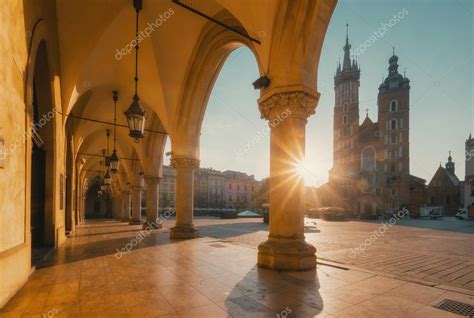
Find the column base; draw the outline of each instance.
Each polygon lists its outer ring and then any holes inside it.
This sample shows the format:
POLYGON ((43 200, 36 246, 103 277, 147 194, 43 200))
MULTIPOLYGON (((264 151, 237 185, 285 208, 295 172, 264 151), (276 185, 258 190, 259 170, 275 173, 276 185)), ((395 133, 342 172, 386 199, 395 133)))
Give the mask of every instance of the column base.
POLYGON ((135 220, 133 219, 129 221, 129 225, 140 225, 144 223, 140 220, 135 220))
POLYGON ((170 239, 191 239, 196 238, 199 236, 198 229, 193 226, 194 225, 178 226, 178 225, 170 229, 170 239))
POLYGON ((316 269, 316 248, 302 240, 278 239, 270 238, 270 239, 260 244, 258 248, 258 266, 263 268, 281 271, 303 271, 316 269))
POLYGON ((146 221, 148 222, 143 223, 143 230, 149 229, 150 230, 155 230, 162 229, 163 227, 162 223, 154 222, 150 222, 146 221))

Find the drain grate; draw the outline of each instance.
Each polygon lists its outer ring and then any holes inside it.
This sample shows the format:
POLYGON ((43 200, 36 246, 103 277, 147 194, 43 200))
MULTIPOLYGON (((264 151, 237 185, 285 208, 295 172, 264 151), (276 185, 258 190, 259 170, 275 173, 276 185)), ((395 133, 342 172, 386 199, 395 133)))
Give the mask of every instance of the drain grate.
POLYGON ((445 299, 438 304, 433 306, 433 307, 446 311, 463 316, 472 317, 474 317, 474 306, 453 300, 445 299))

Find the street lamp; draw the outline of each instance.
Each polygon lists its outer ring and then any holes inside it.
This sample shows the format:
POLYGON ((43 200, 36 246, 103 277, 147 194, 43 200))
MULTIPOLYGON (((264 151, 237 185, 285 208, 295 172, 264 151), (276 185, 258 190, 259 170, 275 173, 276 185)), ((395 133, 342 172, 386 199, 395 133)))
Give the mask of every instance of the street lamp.
POLYGON ((129 129, 129 136, 137 140, 144 137, 145 119, 145 111, 142 107, 139 102, 140 99, 138 95, 138 51, 139 47, 138 45, 139 41, 138 39, 139 33, 138 29, 139 13, 142 8, 142 0, 134 0, 133 4, 136 11, 136 27, 135 64, 135 92, 132 103, 124 114, 127 118, 129 129))
POLYGON ((110 167, 111 172, 115 174, 117 171, 118 173, 120 161, 119 163, 119 158, 116 152, 116 106, 118 99, 118 92, 113 90, 112 94, 114 103, 114 147, 113 152, 109 159, 110 167))

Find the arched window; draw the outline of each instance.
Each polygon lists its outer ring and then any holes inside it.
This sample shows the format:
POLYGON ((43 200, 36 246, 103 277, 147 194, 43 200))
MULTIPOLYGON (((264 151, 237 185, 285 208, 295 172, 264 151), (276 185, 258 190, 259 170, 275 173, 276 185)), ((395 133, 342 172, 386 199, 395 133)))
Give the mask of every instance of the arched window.
POLYGON ((390 112, 394 112, 398 111, 398 101, 396 100, 392 100, 390 103, 390 112))
POLYGON ((348 124, 348 115, 344 114, 346 115, 343 115, 343 123, 344 125, 348 124))
POLYGON ((346 113, 348 112, 348 109, 349 107, 347 103, 346 102, 343 106, 343 112, 346 113))
POLYGON ((361 156, 361 170, 364 171, 375 171, 376 167, 376 152, 374 148, 372 147, 367 147, 362 151, 361 156))
POLYGON ((398 129, 398 124, 397 119, 393 119, 391 120, 390 121, 390 130, 394 130, 398 129))

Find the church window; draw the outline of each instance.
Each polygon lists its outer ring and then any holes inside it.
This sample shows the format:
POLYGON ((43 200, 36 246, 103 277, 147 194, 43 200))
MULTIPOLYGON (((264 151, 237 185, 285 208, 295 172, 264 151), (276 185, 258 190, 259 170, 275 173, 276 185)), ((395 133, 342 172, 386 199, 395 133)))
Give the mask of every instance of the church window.
POLYGON ((350 136, 354 135, 353 134, 353 126, 350 126, 350 136))
POLYGON ((390 172, 394 173, 395 171, 396 173, 396 165, 395 164, 391 164, 390 167, 390 172))
POLYGON ((403 156, 403 149, 401 146, 399 149, 399 158, 402 158, 403 156))
POLYGON ((402 137, 403 133, 401 132, 400 131, 399 142, 402 142, 402 137))
POLYGON ((355 84, 354 84, 352 88, 352 99, 355 101, 357 98, 357 88, 355 84))
POLYGON ((398 135, 394 134, 390 136, 391 140, 390 141, 391 144, 396 144, 397 142, 397 136, 398 135))
POLYGON ((348 107, 349 109, 348 105, 349 106, 346 102, 343 106, 343 110, 344 112, 348 112, 348 107))
POLYGON ((344 83, 344 100, 348 100, 349 92, 349 83, 344 83))
POLYGON ((390 120, 390 130, 396 130, 398 127, 397 119, 394 119, 390 120))
POLYGON ((375 160, 376 154, 374 148, 370 147, 368 147, 363 150, 361 155, 362 163, 362 171, 375 171, 376 159, 375 160))
POLYGON ((345 115, 343 117, 343 124, 346 124, 344 125, 348 124, 348 117, 349 116, 345 115))
POLYGON ((403 118, 401 118, 400 121, 400 128, 403 129, 403 118))
POLYGON ((396 112, 398 109, 398 101, 396 100, 392 100, 390 103, 390 112, 396 112))

